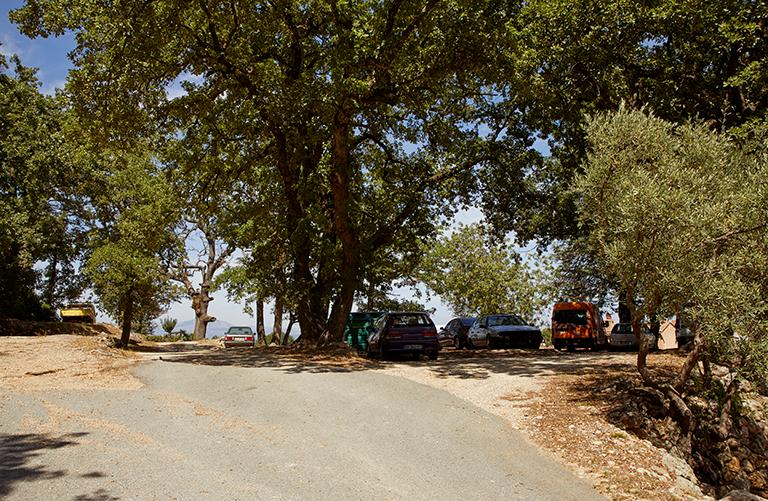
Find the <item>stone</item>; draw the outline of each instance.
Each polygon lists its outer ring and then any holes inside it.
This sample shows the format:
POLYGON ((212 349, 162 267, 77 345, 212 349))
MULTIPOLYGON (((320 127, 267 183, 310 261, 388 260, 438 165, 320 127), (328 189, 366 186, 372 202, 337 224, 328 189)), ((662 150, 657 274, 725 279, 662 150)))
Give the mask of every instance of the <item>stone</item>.
POLYGON ((732 490, 718 501, 766 501, 765 498, 755 495, 745 490, 732 490))
POLYGON ((753 472, 747 476, 752 488, 758 490, 763 491, 768 490, 768 480, 764 472, 753 472))

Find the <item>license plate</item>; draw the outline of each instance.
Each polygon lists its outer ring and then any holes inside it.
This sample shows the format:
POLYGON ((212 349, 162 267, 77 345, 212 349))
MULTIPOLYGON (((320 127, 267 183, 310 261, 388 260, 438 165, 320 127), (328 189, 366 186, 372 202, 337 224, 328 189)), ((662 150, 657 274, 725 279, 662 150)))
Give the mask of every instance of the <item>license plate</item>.
POLYGON ((409 350, 420 350, 422 349, 422 345, 406 345, 405 344, 404 349, 409 350))

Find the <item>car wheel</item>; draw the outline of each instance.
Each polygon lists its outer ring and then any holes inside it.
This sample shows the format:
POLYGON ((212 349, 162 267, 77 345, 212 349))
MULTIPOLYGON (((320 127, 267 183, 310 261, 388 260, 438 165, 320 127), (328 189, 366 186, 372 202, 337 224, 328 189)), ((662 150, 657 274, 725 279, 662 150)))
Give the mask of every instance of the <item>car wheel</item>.
POLYGON ((463 348, 463 344, 460 337, 456 336, 455 338, 454 336, 454 348, 458 350, 463 348))
POLYGON ((566 345, 566 348, 568 352, 575 352, 575 345, 570 343, 566 345))
POLYGON ((492 349, 495 347, 493 343, 492 339, 490 335, 487 335, 486 338, 486 348, 488 349, 492 349))
POLYGON ((428 358, 431 360, 437 360, 438 356, 438 352, 436 351, 428 353, 428 358))
POLYGON ((421 353, 419 352, 415 352, 412 354, 412 358, 416 361, 420 361, 421 357, 421 353))

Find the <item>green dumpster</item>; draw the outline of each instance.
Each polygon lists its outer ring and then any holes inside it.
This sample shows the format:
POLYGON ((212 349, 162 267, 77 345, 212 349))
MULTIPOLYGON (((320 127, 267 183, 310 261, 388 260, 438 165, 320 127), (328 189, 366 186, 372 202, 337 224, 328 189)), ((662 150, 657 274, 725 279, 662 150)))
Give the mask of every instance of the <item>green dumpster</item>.
POLYGON ((383 312, 352 312, 349 316, 348 320, 345 326, 344 337, 345 343, 361 352, 365 352, 367 348, 367 339, 376 322, 383 314, 383 312))

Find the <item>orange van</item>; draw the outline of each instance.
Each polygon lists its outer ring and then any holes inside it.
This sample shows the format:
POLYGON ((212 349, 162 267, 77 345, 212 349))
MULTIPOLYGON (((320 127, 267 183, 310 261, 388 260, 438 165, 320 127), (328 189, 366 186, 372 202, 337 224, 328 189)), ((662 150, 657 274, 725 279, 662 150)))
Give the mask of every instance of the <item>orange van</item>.
POLYGON ((604 328, 600 310, 595 304, 587 302, 559 302, 554 305, 552 315, 552 342, 555 349, 560 350, 565 348, 572 352, 576 347, 595 349, 605 348, 607 344, 607 338, 604 328))

